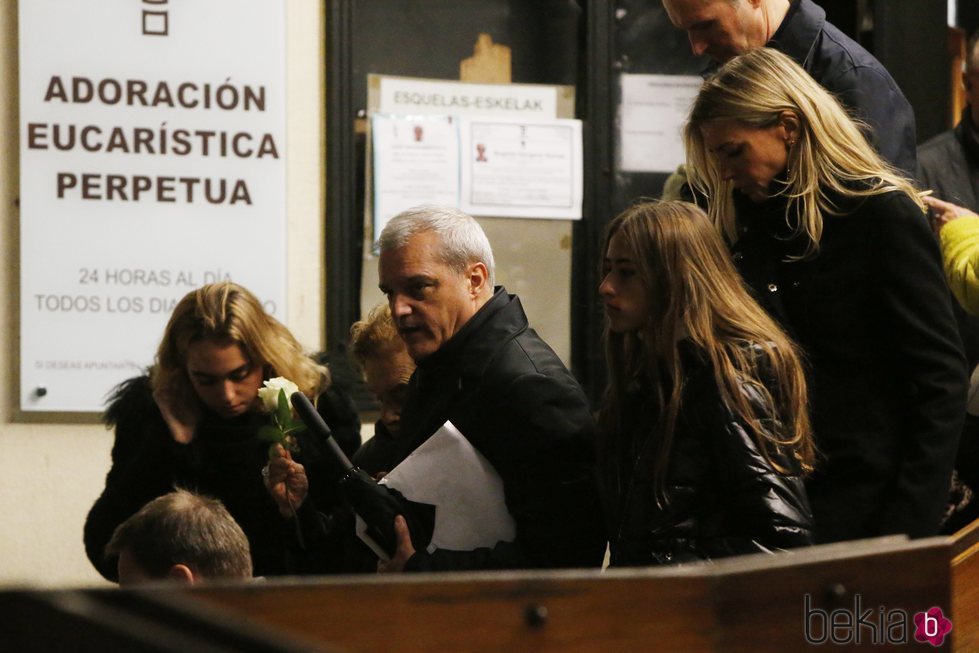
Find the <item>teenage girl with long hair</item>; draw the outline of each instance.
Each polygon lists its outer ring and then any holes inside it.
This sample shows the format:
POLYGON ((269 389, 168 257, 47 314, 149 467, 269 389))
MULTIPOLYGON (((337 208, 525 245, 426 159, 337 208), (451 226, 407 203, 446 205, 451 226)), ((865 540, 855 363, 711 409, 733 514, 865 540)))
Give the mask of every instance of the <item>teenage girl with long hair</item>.
POLYGON ((601 473, 610 525, 612 565, 664 564, 808 545, 811 541, 811 516, 802 480, 814 457, 802 364, 794 344, 747 293, 716 230, 698 207, 681 201, 636 204, 609 223, 604 246, 604 274, 599 290, 605 306, 608 385, 601 413, 601 473))

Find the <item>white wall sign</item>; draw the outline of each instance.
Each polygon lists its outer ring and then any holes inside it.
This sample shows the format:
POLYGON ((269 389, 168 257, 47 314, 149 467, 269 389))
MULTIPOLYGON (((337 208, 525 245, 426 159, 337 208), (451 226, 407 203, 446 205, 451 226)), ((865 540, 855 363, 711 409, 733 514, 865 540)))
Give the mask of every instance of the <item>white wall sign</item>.
POLYGON ((284 3, 274 0, 193 0, 32 0, 20 3, 21 408, 33 411, 98 411, 112 386, 149 365, 171 310, 178 299, 199 285, 229 278, 251 289, 279 319, 285 315, 285 48, 284 3))

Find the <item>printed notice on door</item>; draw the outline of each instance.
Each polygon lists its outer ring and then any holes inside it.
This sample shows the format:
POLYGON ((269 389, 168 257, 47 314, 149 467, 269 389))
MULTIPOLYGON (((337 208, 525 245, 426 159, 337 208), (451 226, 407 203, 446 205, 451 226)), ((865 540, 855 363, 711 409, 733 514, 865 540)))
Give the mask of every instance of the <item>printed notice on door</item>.
POLYGON ((461 133, 462 169, 461 209, 474 215, 563 219, 580 219, 582 196, 582 154, 580 121, 559 119, 539 122, 491 120, 472 118, 462 120, 461 133))

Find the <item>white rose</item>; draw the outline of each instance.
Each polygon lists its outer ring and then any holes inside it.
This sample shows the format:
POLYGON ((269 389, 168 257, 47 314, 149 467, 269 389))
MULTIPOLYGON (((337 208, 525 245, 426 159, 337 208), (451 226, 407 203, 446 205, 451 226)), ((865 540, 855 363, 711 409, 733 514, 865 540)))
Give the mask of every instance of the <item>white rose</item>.
POLYGON ((278 398, 280 390, 284 390, 287 400, 291 398, 292 394, 299 391, 298 385, 283 377, 276 377, 263 382, 264 387, 258 390, 258 394, 263 404, 265 410, 270 413, 276 412, 278 405, 278 398))

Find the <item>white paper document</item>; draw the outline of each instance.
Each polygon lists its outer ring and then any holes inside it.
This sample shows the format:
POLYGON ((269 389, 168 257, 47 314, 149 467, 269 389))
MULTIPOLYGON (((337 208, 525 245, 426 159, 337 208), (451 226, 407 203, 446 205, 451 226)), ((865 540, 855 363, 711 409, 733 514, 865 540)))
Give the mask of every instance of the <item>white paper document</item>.
POLYGON ((372 117, 372 136, 374 203, 374 241, 388 221, 403 210, 423 204, 457 205, 459 192, 459 175, 458 170, 459 148, 457 121, 452 116, 399 116, 375 113, 372 117))
POLYGON ((621 79, 621 104, 619 108, 619 170, 626 172, 673 172, 685 159, 682 137, 682 129, 688 117, 689 110, 703 82, 700 76, 622 74, 621 79))
POLYGON ((542 122, 506 120, 489 118, 463 118, 460 123, 462 179, 460 209, 473 215, 484 216, 580 219, 583 193, 583 176, 581 124, 580 120, 558 119, 542 122))
POLYGON ((380 482, 400 491, 407 500, 436 506, 434 529, 429 551, 440 549, 467 551, 515 540, 516 533, 515 523, 506 506, 502 480, 492 466, 450 422, 447 422, 380 482))

